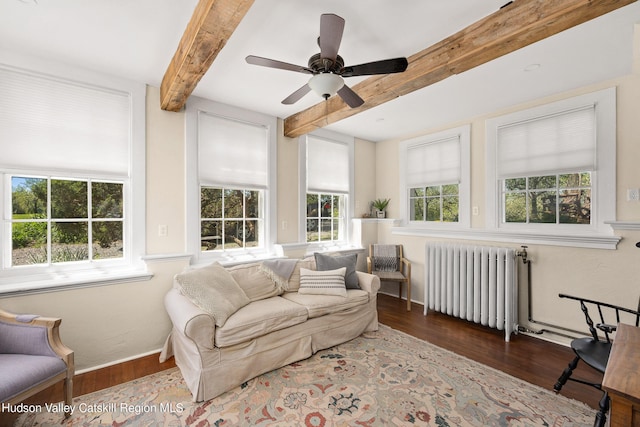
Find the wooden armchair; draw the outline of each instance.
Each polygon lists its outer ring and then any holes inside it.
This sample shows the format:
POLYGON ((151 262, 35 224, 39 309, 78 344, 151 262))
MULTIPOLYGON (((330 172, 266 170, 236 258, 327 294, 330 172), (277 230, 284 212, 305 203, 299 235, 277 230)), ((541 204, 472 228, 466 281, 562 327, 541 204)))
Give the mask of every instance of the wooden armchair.
MULTIPOLYGON (((68 409, 72 403, 72 381, 74 374, 74 353, 61 342, 59 334, 59 326, 62 319, 41 317, 36 315, 16 315, 0 309, 0 379, 0 402, 7 403, 14 405, 58 382, 64 381, 64 399, 68 409)), ((65 411, 67 417, 71 414, 65 411)))
POLYGON ((640 325, 640 301, 636 310, 635 310, 599 301, 563 294, 559 294, 559 298, 566 298, 578 301, 591 336, 573 339, 570 344, 575 356, 562 373, 553 388, 557 394, 568 381, 573 381, 594 387, 604 392, 599 404, 599 410, 596 414, 594 427, 604 427, 606 423, 606 415, 609 409, 610 401, 607 391, 603 390, 601 382, 595 383, 578 378, 572 377, 573 371, 577 368, 580 361, 604 375, 612 348, 613 342, 612 334, 616 331, 618 324, 624 321, 637 327, 640 325))
POLYGON ((407 311, 411 311, 411 263, 403 255, 403 245, 390 245, 372 244, 369 248, 369 255, 367 258, 367 267, 368 273, 373 274, 379 277, 381 282, 384 281, 398 282, 399 288, 399 298, 401 298, 402 288, 402 284, 406 282, 407 288, 407 311))

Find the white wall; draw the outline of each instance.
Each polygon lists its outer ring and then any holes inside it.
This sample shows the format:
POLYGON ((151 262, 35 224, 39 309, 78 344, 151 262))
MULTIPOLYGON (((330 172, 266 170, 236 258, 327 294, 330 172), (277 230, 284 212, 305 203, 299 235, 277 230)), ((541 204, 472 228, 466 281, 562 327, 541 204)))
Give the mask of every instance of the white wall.
MULTIPOLYGON (((75 351, 77 370, 86 370, 159 350, 171 327, 161 299, 171 286, 173 276, 189 264, 185 254, 185 166, 184 113, 165 112, 159 109, 159 89, 150 87, 147 92, 147 253, 155 256, 147 263, 154 276, 152 280, 4 298, 0 298, 0 307, 10 311, 62 317, 61 335, 64 342, 75 351), (167 225, 168 236, 158 236, 159 225, 167 225)), ((529 251, 533 261, 534 311, 536 319, 568 326, 582 327, 577 306, 558 300, 557 293, 564 292, 593 297, 605 297, 611 302, 634 306, 640 293, 640 250, 633 245, 640 240, 640 231, 622 230, 617 232, 623 239, 616 250, 575 249, 530 245, 529 251)), ((640 221, 640 203, 626 201, 626 188, 640 188, 640 142, 640 122, 637 118, 640 101, 640 77, 634 75, 546 99, 536 100, 531 106, 618 84, 618 196, 617 219, 623 221, 640 221)), ((398 140, 378 143, 356 140, 356 216, 366 212, 369 202, 375 198, 388 197, 391 201, 388 211, 390 217, 399 215, 398 140)), ((278 147, 278 223, 279 243, 297 243, 298 199, 297 140, 284 137, 280 120, 278 147)), ((403 243, 408 257, 413 263, 413 297, 417 302, 423 299, 423 276, 424 238, 401 236, 391 234, 392 222, 365 224, 369 240, 403 243)), ((484 117, 468 119, 472 126, 472 205, 482 207, 484 198, 484 117)), ((472 217, 472 228, 483 228, 484 217, 472 217)), ((497 115, 530 106, 525 105, 491 115, 497 115)), ((382 289, 395 294, 397 288, 393 286, 382 289)))
MULTIPOLYGON (((157 351, 161 348, 171 328, 170 321, 164 309, 163 298, 171 286, 173 276, 188 266, 189 258, 185 252, 186 242, 185 205, 185 114, 164 111, 159 108, 159 88, 147 87, 147 124, 146 128, 147 184, 146 251, 150 258, 147 262, 149 270, 153 275, 152 280, 12 297, 0 298, 0 308, 19 313, 37 313, 42 315, 62 318, 61 335, 64 343, 75 351, 76 368, 80 372, 157 351), (167 236, 160 236, 157 229, 166 225, 167 236)), ((298 140, 284 137, 282 123, 279 119, 278 142, 278 243, 296 243, 298 226, 298 140)), ((356 140, 356 171, 362 171, 362 178, 356 177, 356 192, 362 195, 361 204, 366 205, 374 198, 375 190, 375 145, 371 142, 356 140)))
MULTIPOLYGON (((640 249, 634 246, 640 239, 640 232, 637 227, 631 230, 616 230, 615 234, 623 238, 615 250, 570 248, 528 244, 532 270, 532 312, 533 320, 585 331, 584 319, 577 303, 557 298, 560 292, 596 299, 604 299, 609 302, 635 308, 640 296, 640 249)), ((472 128, 471 150, 472 206, 479 206, 479 215, 472 217, 472 229, 484 228, 485 182, 484 173, 485 119, 570 97, 614 86, 618 88, 617 109, 617 220, 640 223, 640 202, 626 200, 626 189, 640 187, 640 121, 637 116, 640 105, 640 75, 634 74, 625 77, 520 105, 482 117, 477 117, 439 129, 425 130, 425 134, 470 123, 472 128)), ((392 217, 400 214, 399 199, 399 172, 398 167, 399 141, 389 141, 377 144, 376 156, 377 164, 376 196, 392 198, 388 211, 392 217)), ((424 246, 428 238, 394 235, 390 224, 380 224, 378 228, 378 241, 405 244, 405 254, 412 262, 413 300, 424 302, 424 246)), ((527 284, 525 270, 521 269, 520 279, 521 311, 520 324, 538 330, 543 326, 528 323, 527 302, 527 284)), ((544 338, 562 341, 566 339, 545 334, 544 338)), ((484 243, 500 246, 497 242, 472 242, 473 244, 484 243)), ((508 245, 516 248, 520 245, 508 245)))
POLYGON ((278 120, 278 155, 277 157, 278 169, 277 179, 278 183, 278 204, 277 209, 278 239, 278 243, 294 243, 298 241, 299 203, 298 175, 299 161, 298 138, 289 138, 284 136, 284 125, 282 120, 278 120))
MULTIPOLYGON (((156 351, 161 348, 171 327, 162 299, 171 286, 173 275, 182 270, 188 263, 188 258, 168 257, 148 261, 148 269, 153 275, 152 280, 4 298, 0 298, 0 306, 4 309, 19 313, 35 313, 47 316, 62 318, 61 335, 63 342, 75 352, 76 369, 80 371, 156 351)), ((184 224, 184 114, 162 111, 159 107, 159 89, 147 88, 147 254, 184 254, 185 243, 184 224), (158 237, 158 228, 160 224, 168 226, 167 237, 158 237)))
POLYGON ((146 201, 147 211, 146 248, 147 254, 154 254, 181 253, 185 251, 186 242, 185 211, 185 116, 184 110, 180 112, 169 112, 160 109, 160 92, 158 88, 147 87, 147 118, 146 133, 147 141, 146 148, 147 192, 146 201), (160 236, 158 230, 160 225, 168 227, 166 236, 160 236))

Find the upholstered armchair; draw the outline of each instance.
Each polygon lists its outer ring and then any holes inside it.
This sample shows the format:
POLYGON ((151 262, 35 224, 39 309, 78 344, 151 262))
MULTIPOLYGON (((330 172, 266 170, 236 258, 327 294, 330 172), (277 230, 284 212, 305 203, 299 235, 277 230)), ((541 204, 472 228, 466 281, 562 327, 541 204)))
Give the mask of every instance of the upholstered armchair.
POLYGON ((59 326, 62 319, 41 317, 37 315, 16 315, 0 309, 0 402, 7 403, 14 405, 58 382, 64 381, 64 398, 66 406, 72 404, 72 381, 74 374, 74 353, 62 343, 59 334, 59 326))

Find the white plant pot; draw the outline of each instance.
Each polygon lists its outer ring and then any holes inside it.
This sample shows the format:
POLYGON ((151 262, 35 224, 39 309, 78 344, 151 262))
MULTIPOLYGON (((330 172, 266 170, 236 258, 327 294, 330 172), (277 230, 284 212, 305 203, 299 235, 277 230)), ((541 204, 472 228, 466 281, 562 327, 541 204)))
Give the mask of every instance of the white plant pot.
POLYGON ((377 218, 385 218, 386 216, 386 211, 382 210, 377 210, 376 212, 377 218))

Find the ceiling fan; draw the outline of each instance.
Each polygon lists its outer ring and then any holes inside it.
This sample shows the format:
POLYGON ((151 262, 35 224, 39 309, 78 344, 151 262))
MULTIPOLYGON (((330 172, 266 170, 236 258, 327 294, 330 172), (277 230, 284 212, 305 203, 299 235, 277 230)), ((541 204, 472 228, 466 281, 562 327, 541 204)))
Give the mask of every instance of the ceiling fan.
POLYGON ((344 19, 334 14, 322 14, 320 22, 320 35, 317 40, 321 52, 310 57, 306 67, 266 58, 250 55, 246 57, 246 63, 267 67, 309 74, 313 75, 309 82, 283 100, 282 104, 292 104, 298 101, 310 91, 313 90, 326 99, 337 93, 350 108, 360 107, 364 102, 360 96, 344 83, 343 77, 397 73, 405 71, 409 62, 403 57, 377 61, 345 67, 343 58, 337 54, 342 38, 345 23, 344 19))

